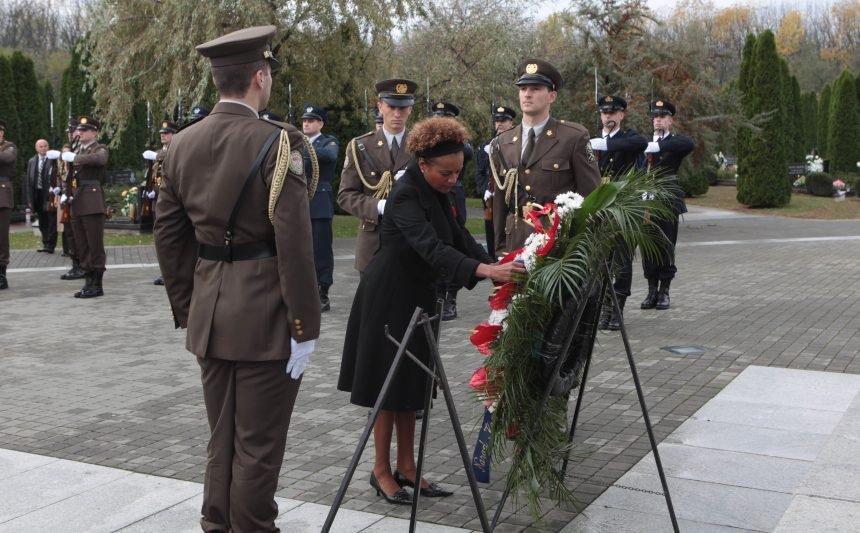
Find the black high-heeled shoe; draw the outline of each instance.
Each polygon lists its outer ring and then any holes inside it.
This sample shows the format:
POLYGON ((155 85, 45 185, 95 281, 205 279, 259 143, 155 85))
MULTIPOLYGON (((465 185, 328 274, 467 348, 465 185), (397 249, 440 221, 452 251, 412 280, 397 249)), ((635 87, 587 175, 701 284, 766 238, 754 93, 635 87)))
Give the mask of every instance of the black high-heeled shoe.
POLYGON ((405 489, 401 488, 396 492, 390 496, 382 489, 375 477, 375 474, 371 473, 370 484, 376 491, 377 496, 382 496, 388 503, 408 505, 412 504, 412 499, 410 494, 405 489))
MULTIPOLYGON (((430 483, 427 488, 421 488, 420 492, 422 496, 433 498, 436 497, 444 497, 452 495, 452 491, 445 490, 435 483, 430 483)), ((406 478, 399 471, 395 470, 393 475, 394 479, 401 487, 405 486, 414 488, 414 482, 406 478)))

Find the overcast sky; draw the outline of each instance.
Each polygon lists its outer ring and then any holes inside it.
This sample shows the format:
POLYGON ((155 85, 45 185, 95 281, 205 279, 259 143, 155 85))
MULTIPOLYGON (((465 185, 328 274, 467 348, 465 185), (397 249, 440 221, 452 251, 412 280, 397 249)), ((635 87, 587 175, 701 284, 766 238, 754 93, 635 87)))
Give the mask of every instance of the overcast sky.
MULTIPOLYGON (((744 1, 734 0, 704 0, 709 2, 717 9, 733 6, 765 7, 784 6, 786 11, 790 9, 797 9, 804 11, 804 7, 810 4, 818 6, 828 6, 833 4, 836 0, 801 0, 797 1, 777 0, 748 0, 744 1)), ((540 7, 536 14, 536 18, 541 19, 554 12, 568 7, 571 3, 566 0, 538 0, 540 7)), ((675 0, 647 0, 648 5, 659 15, 672 11, 679 2, 675 0)))

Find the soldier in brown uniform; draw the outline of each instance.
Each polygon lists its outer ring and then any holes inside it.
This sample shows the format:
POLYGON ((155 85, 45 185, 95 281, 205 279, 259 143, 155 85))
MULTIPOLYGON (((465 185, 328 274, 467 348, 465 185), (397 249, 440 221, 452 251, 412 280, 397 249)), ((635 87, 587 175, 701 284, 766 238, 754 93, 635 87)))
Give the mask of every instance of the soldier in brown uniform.
POLYGON ((269 47, 276 29, 273 25, 243 29, 198 46, 197 51, 210 59, 219 100, 210 115, 180 130, 173 139, 165 160, 154 228, 156 248, 176 326, 187 329, 186 346, 198 359, 210 431, 201 524, 204 531, 273 532, 278 509, 274 500, 291 415, 302 375, 319 334, 321 317, 314 264, 307 187, 303 166, 304 136, 291 125, 259 119, 258 112, 267 106, 272 86, 271 67, 278 65, 269 47))
POLYGON ((529 209, 528 203, 544 204, 553 201, 557 195, 570 191, 586 196, 601 183, 596 159, 589 144, 589 133, 582 125, 550 117, 550 105, 555 102, 562 83, 561 75, 550 63, 537 59, 524 59, 517 68, 520 105, 523 115, 521 124, 500 134, 490 144, 490 162, 492 178, 496 187, 493 199, 496 254, 501 255, 521 248, 533 229, 523 218, 523 208, 529 209))
POLYGON ((105 269, 106 257, 104 246, 105 201, 102 186, 106 177, 106 167, 108 159, 108 148, 96 141, 100 127, 100 122, 89 116, 82 116, 78 118, 77 132, 80 138, 77 152, 66 152, 61 155, 63 160, 74 165, 71 189, 71 222, 74 230, 77 255, 80 259, 81 267, 85 272, 85 285, 73 295, 77 298, 90 298, 103 296, 102 280, 105 269))
MULTIPOLYGON (((143 151, 142 157, 146 160, 153 161, 153 165, 151 177, 155 181, 151 184, 147 183, 141 193, 141 200, 151 202, 152 206, 156 205, 163 169, 163 162, 172 139, 178 128, 175 123, 168 121, 163 121, 159 131, 162 148, 157 152, 150 150, 143 151)), ((159 275, 153 282, 154 285, 164 286, 163 277, 159 275)), ((155 208, 153 206, 152 213, 155 215, 155 208)))
POLYGON ((379 247, 379 222, 384 213, 386 199, 394 182, 404 170, 412 155, 406 147, 407 130, 406 123, 415 101, 414 94, 417 84, 411 80, 401 79, 391 79, 378 82, 375 87, 379 100, 377 106, 384 122, 382 128, 352 139, 347 147, 337 199, 338 205, 347 212, 360 219, 354 266, 360 272, 364 271, 371 258, 379 247))
POLYGON ((6 273, 10 257, 9 246, 9 234, 11 215, 11 211, 14 206, 13 183, 17 153, 17 148, 15 144, 5 139, 6 127, 6 122, 0 118, 0 290, 9 288, 6 273))

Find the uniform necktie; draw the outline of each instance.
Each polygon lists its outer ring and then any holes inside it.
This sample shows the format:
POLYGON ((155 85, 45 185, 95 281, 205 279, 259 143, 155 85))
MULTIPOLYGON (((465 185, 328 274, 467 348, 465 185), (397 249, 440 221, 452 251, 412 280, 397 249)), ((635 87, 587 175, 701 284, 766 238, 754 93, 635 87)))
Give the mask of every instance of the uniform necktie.
POLYGON ((397 138, 398 137, 394 137, 392 143, 390 152, 392 161, 394 163, 396 163, 398 154, 399 154, 399 144, 397 138))
POLYGON ((36 187, 37 189, 41 189, 43 188, 42 179, 42 175, 44 163, 44 160, 41 156, 39 159, 37 174, 37 178, 36 187))
POLYGON ((531 156, 534 149, 535 143, 535 132, 533 127, 529 131, 528 138, 525 150, 522 156, 522 165, 523 167, 527 166, 530 161, 531 156))

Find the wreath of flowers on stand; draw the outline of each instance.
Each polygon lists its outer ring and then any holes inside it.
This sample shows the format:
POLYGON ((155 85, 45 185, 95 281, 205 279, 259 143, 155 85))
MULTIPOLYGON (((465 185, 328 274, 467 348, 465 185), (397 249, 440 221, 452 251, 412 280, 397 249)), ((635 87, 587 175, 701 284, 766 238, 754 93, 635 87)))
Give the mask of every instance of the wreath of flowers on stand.
POLYGON ((495 286, 489 300, 490 318, 475 327, 470 340, 485 358, 483 365, 474 372, 469 384, 486 407, 483 434, 476 449, 474 467, 478 478, 488 482, 490 455, 511 459, 508 482, 513 497, 525 496, 535 523, 540 524, 542 494, 545 489, 557 503, 577 505, 558 469, 560 463, 570 451, 567 441, 567 407, 570 390, 579 386, 585 361, 590 355, 594 337, 587 346, 575 345, 560 357, 583 359, 575 365, 566 365, 576 373, 566 391, 549 396, 540 417, 533 416, 544 398, 548 379, 545 350, 551 327, 557 336, 561 314, 569 317, 570 306, 587 305, 579 324, 580 328, 598 319, 603 288, 611 281, 609 265, 616 247, 627 246, 631 252, 638 246, 644 256, 656 258, 666 240, 659 228, 647 220, 673 216, 670 206, 678 183, 644 172, 632 172, 622 180, 601 185, 585 198, 570 192, 558 196, 553 203, 533 207, 525 219, 535 228, 522 249, 508 253, 500 262, 522 261, 527 272, 520 280, 495 286), (586 294, 589 287, 597 287, 597 293, 586 294))

